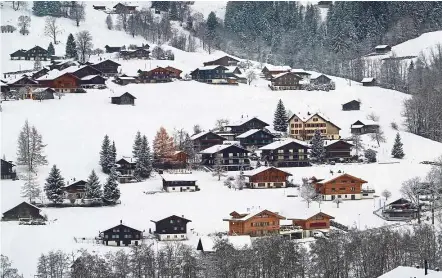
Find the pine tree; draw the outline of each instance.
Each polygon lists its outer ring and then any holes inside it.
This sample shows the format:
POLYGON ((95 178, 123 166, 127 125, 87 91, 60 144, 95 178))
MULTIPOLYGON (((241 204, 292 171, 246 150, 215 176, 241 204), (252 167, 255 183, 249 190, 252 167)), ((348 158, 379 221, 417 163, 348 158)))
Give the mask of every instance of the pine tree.
POLYGON ((25 183, 23 184, 21 193, 22 193, 21 197, 29 198, 29 203, 32 203, 34 198, 40 196, 41 192, 37 179, 37 175, 31 172, 32 171, 27 171, 27 172, 26 176, 25 176, 20 179, 25 180, 25 183))
POLYGON ((135 160, 137 160, 139 156, 140 151, 142 143, 142 137, 140 131, 137 131, 133 145, 132 155, 135 160))
POLYGON ((402 159, 405 155, 403 151, 403 145, 401 141, 400 135, 401 134, 397 133, 393 147, 392 152, 393 153, 391 153, 394 158, 397 158, 402 159))
POLYGON ((99 179, 94 170, 92 170, 91 174, 90 174, 86 183, 85 191, 85 195, 86 199, 99 199, 103 197, 103 194, 101 189, 101 185, 99 181, 99 179))
POLYGON ((109 14, 106 18, 106 24, 108 29, 111 30, 113 29, 113 21, 111 15, 109 14))
POLYGON ((172 136, 170 137, 164 127, 161 127, 159 131, 157 132, 153 145, 155 158, 162 162, 169 161, 173 155, 173 153, 175 149, 172 136))
POLYGON ((49 55, 55 55, 55 50, 53 45, 51 41, 50 43, 47 50, 49 55))
POLYGON ((287 114, 286 110, 283 103, 281 99, 280 99, 277 105, 276 111, 275 111, 274 115, 274 119, 273 123, 275 131, 286 132, 287 132, 288 121, 287 114))
POLYGON ((71 34, 69 34, 66 45, 66 57, 68 58, 72 58, 76 60, 78 59, 78 56, 76 47, 76 43, 73 35, 71 34))
POLYGON ((59 204, 63 202, 63 188, 65 185, 64 179, 61 175, 60 170, 55 166, 57 165, 53 165, 50 172, 45 184, 44 190, 48 199, 52 201, 55 204, 59 204))
POLYGON ((117 182, 118 177, 114 166, 110 170, 110 174, 104 186, 103 199, 107 202, 112 203, 116 203, 116 202, 120 197, 120 191, 118 185, 118 180, 117 182))
POLYGON ((326 152, 325 149, 323 140, 321 134, 320 130, 315 130, 314 136, 313 137, 311 141, 311 151, 310 153, 311 159, 315 161, 315 162, 322 163, 324 160, 326 152))
POLYGON ((112 145, 111 145, 109 153, 110 153, 110 157, 109 166, 110 164, 109 169, 112 166, 114 166, 116 162, 117 157, 117 153, 116 146, 114 141, 112 141, 112 145))
POLYGON ((146 178, 150 178, 152 170, 152 159, 151 152, 147 138, 145 135, 143 135, 140 153, 140 159, 142 163, 142 168, 141 177, 146 178))
POLYGON ((105 135, 102 145, 100 153, 100 166, 102 167, 102 171, 105 173, 109 173, 110 171, 109 166, 111 163, 111 154, 110 152, 111 148, 110 141, 108 135, 105 135))
POLYGON ((43 151, 45 146, 42 141, 42 136, 38 132, 35 126, 30 127, 27 119, 25 124, 20 132, 18 140, 17 161, 17 165, 26 165, 28 170, 32 172, 36 172, 38 166, 47 164, 46 156, 43 155, 43 151))

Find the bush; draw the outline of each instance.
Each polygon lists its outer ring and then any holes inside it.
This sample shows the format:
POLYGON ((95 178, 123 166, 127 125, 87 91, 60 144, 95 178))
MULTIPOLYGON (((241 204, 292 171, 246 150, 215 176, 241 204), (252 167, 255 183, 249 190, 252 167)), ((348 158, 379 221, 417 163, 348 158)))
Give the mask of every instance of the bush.
POLYGON ((391 128, 394 130, 398 131, 398 127, 397 123, 393 122, 391 124, 391 128))
POLYGON ((377 161, 376 154, 377 156, 377 152, 371 149, 367 149, 366 151, 365 149, 364 155, 368 162, 371 163, 375 162, 377 161))

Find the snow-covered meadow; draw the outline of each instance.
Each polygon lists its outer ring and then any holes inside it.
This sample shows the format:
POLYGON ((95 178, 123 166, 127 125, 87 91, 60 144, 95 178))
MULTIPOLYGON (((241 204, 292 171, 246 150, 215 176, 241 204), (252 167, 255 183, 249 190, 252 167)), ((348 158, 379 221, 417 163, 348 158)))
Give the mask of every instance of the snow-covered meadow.
MULTIPOLYGON (((251 86, 241 84, 237 86, 218 86, 189 81, 179 81, 163 84, 138 84, 120 86, 108 81, 109 90, 89 90, 87 94, 67 95, 63 98, 40 102, 29 100, 3 102, 1 117, 1 155, 10 160, 15 160, 18 134, 26 119, 40 131, 47 146, 45 151, 50 164, 39 169, 39 182, 42 187, 52 164, 57 164, 65 178, 86 179, 92 169, 101 172, 98 163, 100 146, 104 135, 108 134, 116 144, 118 155, 130 155, 135 134, 138 130, 152 140, 157 130, 163 125, 170 133, 175 128, 183 128, 190 133, 194 124, 200 124, 206 130, 212 128, 217 118, 227 118, 232 121, 237 120, 242 116, 257 116, 272 125, 273 115, 278 100, 282 99, 287 109, 295 113, 301 111, 322 112, 341 128, 341 135, 347 138, 350 134, 350 125, 357 120, 363 120, 372 112, 378 115, 387 139, 377 150, 380 163, 326 166, 287 169, 296 181, 309 176, 324 177, 332 170, 341 170, 368 181, 368 185, 380 192, 386 188, 392 192, 392 199, 400 196, 399 189, 403 181, 415 176, 424 176, 431 166, 419 164, 422 160, 432 160, 442 154, 442 144, 403 131, 402 103, 408 96, 399 92, 375 87, 363 87, 358 83, 334 77, 337 90, 328 92, 310 91, 271 91, 264 80, 255 81, 251 86), (406 157, 400 161, 391 158, 390 153, 396 133, 391 127, 391 121, 399 124, 406 157), (117 96, 126 91, 137 97, 135 106, 119 106, 110 104, 110 97, 117 96), (353 99, 360 100, 362 104, 360 111, 342 111, 341 105, 353 99), (398 162, 393 164, 381 163, 398 162)), ((1 222, 1 253, 7 255, 26 277, 34 277, 38 255, 53 249, 62 249, 68 252, 83 248, 104 252, 117 248, 75 243, 74 237, 94 237, 101 231, 119 223, 120 220, 137 229, 148 231, 154 225, 149 221, 174 214, 183 215, 192 221, 189 226, 194 230, 188 243, 196 246, 198 235, 227 230, 228 224, 221 220, 234 210, 243 211, 252 206, 271 209, 289 217, 308 210, 314 213, 320 210, 335 217, 338 222, 363 228, 382 226, 385 222, 373 214, 373 210, 379 206, 379 199, 343 202, 338 209, 334 203, 311 204, 309 209, 300 197, 286 197, 299 194, 296 189, 278 189, 234 191, 223 186, 223 182, 205 172, 197 172, 198 184, 202 191, 191 193, 160 193, 149 195, 143 191, 158 190, 162 185, 158 176, 141 183, 121 185, 121 205, 101 208, 82 208, 44 209, 51 222, 45 226, 21 226, 13 222, 1 222)), ((145 42, 140 38, 134 38, 122 32, 106 30, 105 23, 105 14, 90 8, 93 3, 88 3, 86 22, 78 28, 70 20, 60 19, 65 29, 60 39, 62 43, 56 46, 56 54, 63 54, 65 41, 69 33, 87 29, 92 33, 95 47, 145 42)), ((18 34, 1 34, 1 72, 30 68, 33 62, 9 61, 9 54, 20 48, 28 48, 38 44, 46 48, 50 39, 43 36, 44 18, 32 17, 31 34, 25 37, 18 34)), ((224 53, 218 51, 210 55, 204 52, 188 53, 174 49, 175 61, 120 61, 124 73, 133 74, 139 69, 170 65, 182 69, 187 72, 224 53)), ((5 211, 23 200, 20 196, 21 181, 1 181, 1 212, 5 211)), ((15 12, 4 7, 2 11, 2 24, 18 17, 23 12, 15 12)), ((365 135, 363 139, 366 146, 377 145, 365 135)), ((100 172, 100 177, 103 182, 106 176, 100 172)))

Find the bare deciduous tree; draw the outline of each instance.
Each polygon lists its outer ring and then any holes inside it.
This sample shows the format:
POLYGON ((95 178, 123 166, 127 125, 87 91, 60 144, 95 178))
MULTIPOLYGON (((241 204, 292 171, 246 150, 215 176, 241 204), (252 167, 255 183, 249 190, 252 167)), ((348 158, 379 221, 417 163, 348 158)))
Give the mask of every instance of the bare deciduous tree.
POLYGON ((83 63, 87 61, 90 54, 93 48, 92 37, 89 31, 85 30, 80 32, 76 34, 76 46, 79 58, 79 60, 83 63))
POLYGON ((58 44, 57 38, 63 31, 59 25, 57 23, 57 18, 53 17, 48 17, 45 22, 45 27, 44 32, 46 36, 50 37, 53 41, 54 45, 58 44))

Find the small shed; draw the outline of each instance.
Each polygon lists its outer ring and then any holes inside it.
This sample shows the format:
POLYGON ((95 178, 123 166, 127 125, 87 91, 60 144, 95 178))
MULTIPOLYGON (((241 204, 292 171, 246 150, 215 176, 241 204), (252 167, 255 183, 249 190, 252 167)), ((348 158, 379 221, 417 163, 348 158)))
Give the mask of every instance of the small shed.
POLYGON ((47 87, 43 88, 37 88, 32 91, 32 99, 36 100, 40 100, 54 99, 54 93, 56 92, 54 89, 47 87))
POLYGON ((391 46, 387 45, 379 45, 375 47, 375 52, 378 54, 383 54, 387 53, 391 51, 391 46))
POLYGON ((86 189, 86 181, 82 180, 80 180, 68 185, 66 185, 63 189, 65 197, 66 198, 80 199, 84 198, 85 193, 86 189))
POLYGON ((41 213, 41 209, 27 202, 23 202, 18 205, 3 213, 2 221, 17 221, 23 218, 30 219, 40 219, 45 220, 45 218, 41 213))
POLYGON ((135 101, 136 97, 127 92, 122 95, 118 97, 111 97, 111 102, 112 104, 123 105, 135 105, 135 101))
POLYGON ((372 77, 365 77, 367 78, 363 78, 361 81, 361 82, 363 86, 375 86, 376 84, 376 79, 372 77))
POLYGON ((352 101, 342 104, 342 109, 343 111, 347 111, 360 110, 360 106, 361 102, 356 100, 352 100, 352 101))
POLYGON ((116 76, 114 80, 114 82, 120 85, 127 85, 132 83, 136 83, 137 79, 135 77, 131 77, 126 75, 121 75, 123 76, 116 76))

